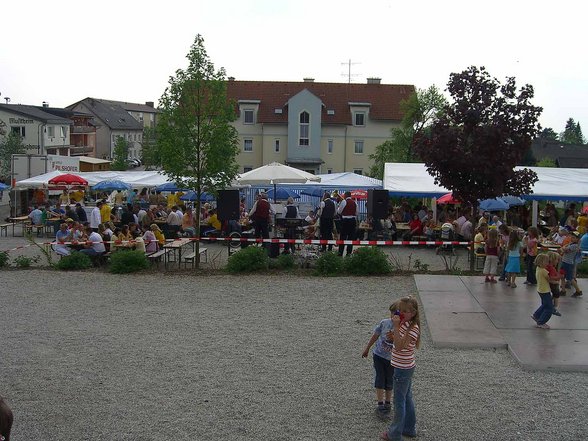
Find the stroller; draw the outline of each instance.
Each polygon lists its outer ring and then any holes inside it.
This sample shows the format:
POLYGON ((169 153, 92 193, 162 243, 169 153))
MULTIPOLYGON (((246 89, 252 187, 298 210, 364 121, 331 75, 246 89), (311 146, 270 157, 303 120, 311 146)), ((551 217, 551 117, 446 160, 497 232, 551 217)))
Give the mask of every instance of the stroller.
MULTIPOLYGON (((441 241, 453 241, 455 236, 454 231, 453 225, 450 223, 444 223, 441 228, 441 241)), ((437 248, 436 253, 439 254, 449 254, 453 255, 454 253, 453 244, 443 244, 437 248)))

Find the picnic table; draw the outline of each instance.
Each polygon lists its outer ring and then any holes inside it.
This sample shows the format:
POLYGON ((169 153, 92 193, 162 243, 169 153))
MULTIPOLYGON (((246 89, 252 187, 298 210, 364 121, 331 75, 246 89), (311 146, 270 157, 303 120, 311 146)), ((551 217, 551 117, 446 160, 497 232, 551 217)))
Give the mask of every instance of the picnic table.
POLYGON ((183 248, 188 245, 192 244, 193 253, 195 253, 195 241, 188 238, 180 238, 166 243, 163 247, 164 250, 169 250, 169 252, 165 253, 165 267, 167 267, 171 259, 171 255, 173 255, 175 261, 176 259, 178 263, 178 267, 181 267, 182 260, 182 256, 183 248))
POLYGON ((26 224, 30 220, 27 214, 26 216, 12 217, 8 218, 8 220, 12 223, 12 227, 13 237, 15 237, 15 227, 18 223, 22 225, 23 237, 24 235, 24 224, 26 224))

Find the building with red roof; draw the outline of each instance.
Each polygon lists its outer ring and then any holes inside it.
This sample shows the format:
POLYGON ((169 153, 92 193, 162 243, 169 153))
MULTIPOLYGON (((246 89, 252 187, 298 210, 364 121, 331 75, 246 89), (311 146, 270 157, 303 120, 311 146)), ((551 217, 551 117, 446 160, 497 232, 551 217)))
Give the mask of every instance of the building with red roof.
POLYGON ((391 137, 391 129, 398 127, 403 116, 400 103, 416 91, 413 85, 394 85, 382 84, 378 78, 369 78, 365 84, 351 83, 320 83, 308 78, 301 82, 257 81, 239 81, 229 78, 227 85, 227 96, 236 102, 238 117, 234 124, 239 134, 240 152, 238 159, 242 172, 276 161, 314 173, 354 172, 365 175, 373 163, 368 156, 375 152, 375 148, 391 137))

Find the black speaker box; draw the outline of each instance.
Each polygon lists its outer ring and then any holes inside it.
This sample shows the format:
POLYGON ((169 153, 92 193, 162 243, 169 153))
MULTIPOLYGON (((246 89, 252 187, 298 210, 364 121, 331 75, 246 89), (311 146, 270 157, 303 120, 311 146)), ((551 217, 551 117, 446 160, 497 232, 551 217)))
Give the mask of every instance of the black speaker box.
POLYGON ((223 221, 228 220, 237 220, 240 218, 239 207, 240 202, 239 199, 239 190, 220 190, 218 193, 217 207, 217 211, 219 220, 223 221))
POLYGON ((388 211, 389 195, 388 190, 368 189, 367 211, 370 216, 375 219, 384 219, 388 216, 388 211))

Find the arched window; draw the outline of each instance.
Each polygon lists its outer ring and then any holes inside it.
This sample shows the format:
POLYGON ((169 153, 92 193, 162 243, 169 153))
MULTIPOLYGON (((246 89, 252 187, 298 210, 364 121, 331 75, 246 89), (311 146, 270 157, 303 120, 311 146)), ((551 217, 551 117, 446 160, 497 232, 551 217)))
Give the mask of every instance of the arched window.
POLYGON ((310 120, 308 112, 305 111, 300 113, 299 120, 299 146, 309 146, 309 134, 310 120))

